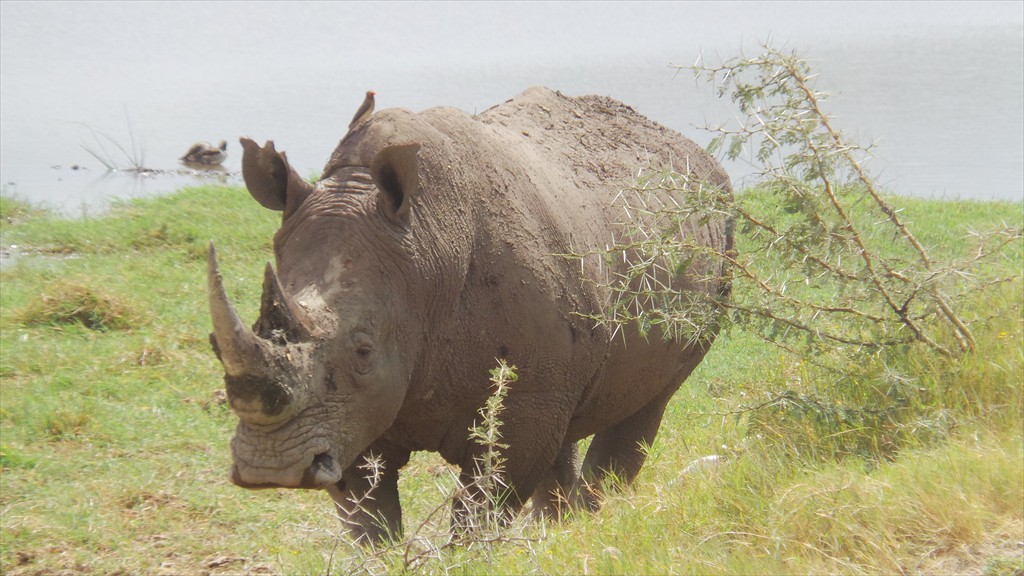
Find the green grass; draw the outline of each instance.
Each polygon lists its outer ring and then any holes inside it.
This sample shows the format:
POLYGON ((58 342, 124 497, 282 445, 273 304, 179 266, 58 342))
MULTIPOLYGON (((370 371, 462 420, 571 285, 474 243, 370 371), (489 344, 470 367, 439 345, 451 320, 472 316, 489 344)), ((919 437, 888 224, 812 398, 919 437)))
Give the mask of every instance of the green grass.
POLYGON ((0 191, 0 221, 6 224, 24 220, 29 218, 42 216, 46 211, 34 206, 29 202, 14 194, 9 194, 5 188, 0 191))
MULTIPOLYGON (((371 559, 340 541, 328 496, 311 491, 241 491, 227 482, 234 417, 214 394, 221 388, 221 370, 209 347, 204 258, 209 240, 217 241, 227 288, 244 318, 253 320, 258 310, 262 265, 269 258, 279 215, 262 209, 240 188, 206 187, 117 206, 106 215, 78 220, 55 219, 23 203, 0 205, 2 244, 17 245, 25 253, 0 271, 0 570, 3 574, 112 573, 191 574, 345 573, 353 568, 398 574, 406 560, 403 549, 371 559)), ((415 564, 415 572, 467 574, 843 573, 848 574, 932 573, 1019 574, 1024 568, 1024 438, 1022 286, 1019 280, 965 304, 990 318, 974 326, 981 353, 956 361, 937 360, 910 350, 893 361, 914 380, 897 392, 882 386, 884 373, 858 382, 840 381, 738 329, 724 335, 671 404, 647 465, 633 488, 611 497, 603 510, 561 523, 517 525, 503 543, 453 547, 415 564), (726 463, 698 475, 680 476, 687 463, 711 453, 727 456, 726 463), (786 393, 802 401, 777 410, 761 405, 786 393), (894 407, 888 418, 865 419, 857 410, 894 407), (854 418, 829 419, 843 408, 854 418)), ((968 250, 965 233, 1001 221, 1022 224, 1021 204, 898 200, 922 242, 949 258, 968 250)), ((401 478, 407 533, 411 535, 441 501, 451 484, 447 468, 435 455, 417 454, 401 478)), ((1020 277, 1024 259, 1017 245, 993 271, 1020 277)), ((431 516, 427 531, 439 543, 448 519, 431 516)))

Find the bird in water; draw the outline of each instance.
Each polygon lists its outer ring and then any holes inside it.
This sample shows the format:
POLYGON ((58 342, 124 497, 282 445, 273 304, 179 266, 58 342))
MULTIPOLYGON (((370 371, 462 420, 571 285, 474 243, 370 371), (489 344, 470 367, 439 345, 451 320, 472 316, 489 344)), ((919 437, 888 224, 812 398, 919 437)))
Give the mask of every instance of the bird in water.
POLYGON ((179 160, 186 163, 208 165, 212 166, 221 164, 227 156, 226 150, 227 142, 223 140, 215 147, 205 142, 200 142, 193 145, 179 160))
POLYGON ((361 123, 370 117, 374 111, 375 101, 375 91, 367 91, 363 102, 354 116, 349 126, 350 131, 356 128, 361 123))

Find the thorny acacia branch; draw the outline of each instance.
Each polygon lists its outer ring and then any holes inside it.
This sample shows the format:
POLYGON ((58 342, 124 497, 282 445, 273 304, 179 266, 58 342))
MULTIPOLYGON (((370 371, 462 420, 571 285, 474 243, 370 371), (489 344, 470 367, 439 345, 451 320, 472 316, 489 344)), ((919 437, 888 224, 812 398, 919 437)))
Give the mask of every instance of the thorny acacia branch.
POLYGON ((966 295, 1011 279, 990 279, 976 272, 980 264, 1021 239, 1021 229, 1005 226, 992 232, 971 234, 978 247, 973 257, 945 263, 933 258, 865 168, 871 149, 849 142, 824 109, 827 94, 815 89, 816 76, 802 57, 766 46, 760 55, 711 66, 700 60, 691 67, 697 78, 713 83, 719 96, 728 96, 740 111, 736 125, 708 127, 715 135, 708 149, 734 160, 749 153, 758 167, 757 183, 733 201, 721 191, 664 167, 650 166, 615 198, 623 212, 627 233, 602 252, 569 255, 580 259, 597 258, 608 266, 603 286, 611 292, 613 306, 597 320, 617 327, 633 321, 645 332, 659 326, 664 336, 690 342, 724 323, 737 322, 789 350, 801 338, 809 353, 831 352, 843 356, 917 342, 945 358, 971 352, 977 347, 968 318, 956 307, 966 295), (737 252, 722 253, 700 246, 681 232, 695 218, 721 217, 724 212, 736 218, 737 252), (692 287, 710 279, 705 271, 722 269, 706 262, 717 261, 730 271, 734 296, 726 301, 692 287))

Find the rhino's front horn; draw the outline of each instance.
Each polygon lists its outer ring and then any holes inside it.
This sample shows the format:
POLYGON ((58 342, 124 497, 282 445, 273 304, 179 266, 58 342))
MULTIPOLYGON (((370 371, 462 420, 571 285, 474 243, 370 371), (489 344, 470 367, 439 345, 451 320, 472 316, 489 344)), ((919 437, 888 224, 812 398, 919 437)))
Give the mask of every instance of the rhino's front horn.
POLYGON ((238 377, 252 372, 254 368, 262 366, 265 362, 258 337, 243 324, 227 296, 219 269, 215 247, 211 241, 208 254, 208 295, 213 328, 212 340, 218 355, 229 377, 238 377))

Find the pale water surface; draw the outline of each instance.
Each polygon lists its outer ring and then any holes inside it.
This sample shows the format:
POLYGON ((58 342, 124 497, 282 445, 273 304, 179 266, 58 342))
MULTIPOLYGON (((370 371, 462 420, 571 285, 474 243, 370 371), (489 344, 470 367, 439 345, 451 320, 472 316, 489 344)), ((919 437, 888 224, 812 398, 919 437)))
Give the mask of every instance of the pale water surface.
MULTIPOLYGON (((705 144, 711 136, 696 127, 729 118, 729 109, 715 99, 710 89, 670 66, 692 64, 702 52, 709 60, 754 53, 763 39, 801 52, 817 63, 821 87, 837 93, 830 102, 837 124, 862 142, 878 142, 873 168, 888 190, 912 196, 1020 200, 1024 188, 1024 2, 852 3, 616 3, 374 3, 173 3, 4 2, 0 3, 0 181, 6 191, 74 213, 99 209, 107 200, 164 192, 196 179, 186 176, 109 174, 82 146, 100 152, 96 134, 106 134, 141 157, 148 168, 176 169, 178 157, 196 140, 229 140, 228 173, 240 168, 239 136, 275 140, 303 176, 319 172, 368 88, 378 92, 377 107, 402 107, 416 111, 441 104, 477 113, 534 85, 545 85, 572 95, 595 93, 620 99, 644 114, 705 144)), ((749 169, 734 163, 728 169, 739 186, 749 169)), ((123 165, 128 161, 101 136, 108 155, 123 165)), ((237 174, 206 177, 238 182, 237 174)))

